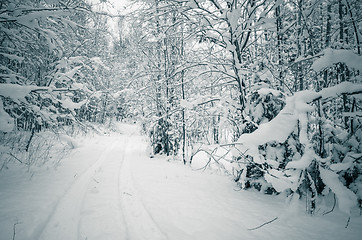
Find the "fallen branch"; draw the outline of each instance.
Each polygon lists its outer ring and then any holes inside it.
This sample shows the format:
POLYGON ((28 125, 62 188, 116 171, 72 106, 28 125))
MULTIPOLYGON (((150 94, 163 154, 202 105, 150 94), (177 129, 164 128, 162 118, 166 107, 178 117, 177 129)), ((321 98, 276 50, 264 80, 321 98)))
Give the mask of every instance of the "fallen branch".
POLYGON ((20 223, 19 222, 15 222, 17 223, 14 223, 13 228, 13 236, 12 240, 15 240, 16 230, 16 225, 20 223))
POLYGON ((31 135, 29 139, 25 149, 27 153, 29 150, 30 145, 35 133, 35 129, 33 126, 31 133, 31 135))
POLYGON ((25 163, 23 161, 10 152, 9 153, 5 153, 12 157, 16 160, 22 164, 25 163))
POLYGON ((348 228, 350 220, 351 217, 349 217, 346 224, 345 228, 348 228))
POLYGON ((275 218, 269 221, 264 223, 259 226, 252 228, 247 229, 251 231, 256 230, 264 226, 273 222, 279 218, 277 217, 275 217, 275 218))
POLYGON ((334 209, 336 205, 336 196, 334 193, 334 203, 332 209, 326 212, 325 212, 322 214, 323 216, 328 214, 332 212, 333 212, 334 209))

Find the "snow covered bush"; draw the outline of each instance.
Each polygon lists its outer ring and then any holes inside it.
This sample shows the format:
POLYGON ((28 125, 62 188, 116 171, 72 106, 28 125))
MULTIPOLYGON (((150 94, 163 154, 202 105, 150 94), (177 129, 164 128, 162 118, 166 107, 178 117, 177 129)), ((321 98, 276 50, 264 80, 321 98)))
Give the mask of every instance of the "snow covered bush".
POLYGON ((262 123, 267 122, 273 119, 281 110, 285 105, 285 98, 284 94, 280 91, 276 90, 270 88, 270 85, 263 82, 255 83, 251 88, 251 92, 247 98, 248 99, 247 114, 251 119, 251 121, 258 125, 262 123))
POLYGON ((332 87, 323 89, 319 92, 308 90, 298 92, 291 96, 285 97, 277 91, 262 88, 256 89, 256 93, 252 93, 248 107, 251 121, 255 129, 249 132, 245 131, 235 143, 201 146, 194 156, 192 167, 197 169, 216 168, 233 175, 235 180, 243 189, 254 188, 265 193, 271 194, 276 193, 297 194, 306 201, 307 211, 311 214, 315 213, 319 201, 325 196, 334 194, 340 210, 348 214, 357 204, 361 207, 362 184, 361 180, 362 168, 362 132, 360 119, 357 113, 348 112, 350 123, 346 129, 345 120, 341 113, 344 109, 335 109, 331 108, 335 101, 340 101, 341 96, 346 94, 357 99, 357 94, 361 92, 362 85, 345 82, 332 87), (275 109, 269 112, 263 108, 275 109), (260 109, 253 111, 252 108, 260 109))
POLYGON ((0 171, 15 165, 25 166, 29 170, 33 168, 41 166, 54 167, 58 166, 62 158, 66 156, 71 149, 75 147, 75 141, 63 134, 56 134, 50 131, 44 131, 40 133, 36 133, 32 138, 31 136, 32 132, 25 131, 21 132, 12 132, 8 133, 0 132, 0 171))
POLYGON ((166 154, 167 156, 172 155, 177 155, 179 148, 178 143, 179 145, 179 134, 174 127, 175 123, 171 123, 172 119, 166 118, 161 118, 153 122, 145 121, 144 126, 148 125, 149 126, 146 130, 150 137, 151 143, 153 149, 152 154, 166 154))
MULTIPOLYGON (((105 35, 95 33, 97 29, 93 25, 99 24, 91 14, 91 5, 85 1, 51 1, 9 0, 0 3, 1 9, 0 36, 1 40, 0 57, 0 142, 2 166, 6 166, 7 162, 14 160, 28 166, 45 163, 48 157, 53 157, 52 163, 57 155, 69 148, 75 148, 76 144, 65 132, 69 135, 76 130, 73 125, 78 124, 85 130, 88 126, 88 122, 95 121, 104 123, 106 119, 114 116, 110 101, 116 102, 118 98, 112 96, 109 82, 105 91, 105 76, 111 69, 103 63, 100 54, 109 43, 105 39, 105 35), (89 41, 97 37, 97 41, 89 41)), ((120 90, 114 87, 114 91, 120 90)))
POLYGON ((39 3, 32 1, 12 1, 1 3, 2 11, 1 16, 3 20, 0 25, 0 35, 2 39, 2 47, 0 51, 0 97, 5 111, 16 121, 14 125, 17 129, 38 131, 43 127, 49 127, 60 121, 67 122, 71 117, 67 103, 79 103, 73 99, 71 89, 75 89, 76 78, 79 68, 66 64, 65 59, 66 48, 63 41, 65 41, 62 31, 70 25, 76 26, 69 16, 69 10, 65 7, 61 7, 59 2, 55 0, 52 10, 47 10, 52 3, 45 2, 39 3))
POLYGON ((344 94, 361 93, 362 85, 345 82, 332 87, 326 88, 319 92, 304 90, 286 98, 286 105, 272 121, 260 124, 257 130, 251 133, 243 134, 235 145, 234 155, 237 159, 237 169, 238 176, 237 180, 243 188, 253 187, 270 193, 275 192, 280 193, 286 191, 290 193, 298 193, 306 198, 308 202, 308 212, 313 213, 316 208, 316 200, 319 195, 333 192, 336 196, 339 207, 342 211, 349 213, 352 207, 361 201, 361 152, 361 124, 358 120, 353 133, 347 129, 329 113, 328 104, 323 104, 344 94))

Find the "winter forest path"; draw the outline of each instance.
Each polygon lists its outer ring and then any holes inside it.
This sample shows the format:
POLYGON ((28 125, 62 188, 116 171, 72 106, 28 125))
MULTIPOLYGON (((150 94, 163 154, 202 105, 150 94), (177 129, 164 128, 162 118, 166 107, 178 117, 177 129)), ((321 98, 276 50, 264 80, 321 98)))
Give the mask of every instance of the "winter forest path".
POLYGON ((51 215, 49 220, 42 232, 39 239, 48 240, 48 239, 61 240, 65 239, 70 240, 85 239, 89 240, 94 239, 110 240, 117 239, 164 239, 164 236, 143 205, 140 199, 137 198, 137 192, 133 185, 128 162, 136 158, 142 157, 142 148, 140 145, 141 137, 135 134, 136 128, 131 128, 128 132, 115 138, 112 143, 105 147, 98 159, 82 173, 76 179, 65 193, 60 199, 51 215))
POLYGON ((96 162, 78 176, 59 201, 50 217, 49 221, 42 232, 40 239, 75 239, 87 239, 89 234, 96 236, 101 233, 111 237, 109 234, 117 234, 119 236, 127 232, 118 227, 126 224, 122 224, 122 218, 118 200, 119 189, 117 184, 120 167, 124 159, 117 159, 115 155, 115 146, 121 143, 118 140, 106 148, 96 162), (106 221, 108 226, 103 226, 106 221), (103 218, 107 215, 107 219, 103 218))
POLYGON ((114 133, 110 135, 78 138, 79 146, 69 157, 62 160, 61 165, 55 170, 41 167, 33 174, 26 174, 18 169, 10 168, 0 175, 0 239, 31 240, 159 240, 167 239, 174 240, 207 240, 302 239, 360 239, 362 219, 359 215, 351 218, 348 229, 344 228, 348 218, 336 210, 325 216, 321 214, 312 217, 304 214, 304 205, 301 201, 294 204, 288 203, 283 196, 272 196, 250 191, 239 191, 229 178, 216 171, 192 171, 189 166, 185 166, 179 161, 173 161, 166 157, 149 158, 147 151, 148 144, 139 133, 139 127, 124 124, 119 126, 121 133, 114 133), (277 220, 254 231, 250 230, 277 217, 277 220))

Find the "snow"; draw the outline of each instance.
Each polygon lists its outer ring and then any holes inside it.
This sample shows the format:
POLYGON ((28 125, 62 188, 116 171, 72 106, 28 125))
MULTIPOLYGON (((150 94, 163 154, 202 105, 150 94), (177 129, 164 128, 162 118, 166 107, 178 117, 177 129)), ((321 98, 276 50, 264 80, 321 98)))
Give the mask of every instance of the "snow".
POLYGON ((193 157, 191 165, 192 169, 198 170, 206 168, 209 164, 213 162, 210 158, 206 151, 201 151, 197 153, 193 156, 193 157))
POLYGON ((20 64, 23 60, 24 62, 24 57, 21 57, 14 54, 9 54, 1 52, 0 51, 0 55, 1 55, 9 59, 10 60, 18 61, 20 64))
POLYGON ((187 109, 193 109, 194 107, 194 105, 190 102, 186 100, 182 99, 180 101, 180 106, 187 109))
POLYGON ((18 23, 23 25, 31 29, 35 29, 39 28, 38 19, 44 19, 50 16, 54 17, 55 16, 69 16, 70 14, 69 12, 61 10, 60 10, 49 9, 51 10, 41 9, 41 11, 34 11, 35 10, 37 9, 32 9, 33 11, 24 15, 14 18, 18 23))
POLYGON ((262 87, 264 88, 259 88, 261 89, 257 90, 260 95, 265 95, 272 94, 276 96, 283 94, 281 93, 283 92, 274 89, 268 88, 262 87))
POLYGON ((60 134, 62 135, 59 135, 59 139, 63 142, 67 143, 72 149, 78 148, 79 147, 79 143, 72 137, 64 134, 60 134))
POLYGON ((311 67, 314 71, 318 72, 324 69, 340 62, 345 63, 348 67, 353 68, 357 70, 362 71, 362 56, 360 56, 356 54, 349 50, 339 49, 340 50, 329 48, 326 49, 322 51, 323 56, 318 59, 313 63, 311 67))
POLYGON ((79 66, 75 67, 69 71, 64 74, 65 76, 71 79, 75 76, 74 75, 79 71, 80 68, 81 70, 82 66, 79 66))
POLYGON ((293 96, 286 99, 286 105, 276 117, 267 123, 261 124, 257 130, 252 133, 248 134, 244 134, 239 138, 238 142, 248 146, 256 146, 261 145, 265 143, 275 141, 280 142, 284 142, 288 137, 295 127, 298 119, 297 115, 295 113, 295 106, 296 98, 297 97, 293 96))
POLYGON ((15 125, 14 122, 13 118, 3 109, 3 103, 1 97, 0 100, 0 131, 5 132, 11 132, 14 128, 15 125))
MULTIPOLYGON (((138 133, 140 128, 131 125, 121 124, 119 128, 123 134, 111 133, 110 136, 78 137, 73 141, 78 141, 78 148, 55 169, 38 168, 29 173, 14 163, 0 173, 0 239, 45 239, 49 240, 58 239, 72 240, 77 239, 148 239, 152 240, 165 239, 179 240, 190 239, 198 240, 209 239, 297 239, 360 239, 362 219, 358 214, 352 214, 348 228, 344 227, 349 216, 337 209, 323 217, 320 213, 310 217, 304 213, 304 202, 295 197, 290 200, 285 201, 283 196, 265 195, 250 191, 236 191, 234 183, 227 177, 212 171, 196 171, 176 161, 170 161, 166 156, 162 157, 149 158, 146 151, 147 143, 138 133), (275 218, 273 222, 255 230, 249 230, 275 218)), ((321 206, 321 213, 331 205, 321 206)), ((326 174, 328 179, 333 179, 334 175, 326 174)))
POLYGON ((326 88, 325 88, 319 92, 323 98, 337 97, 339 95, 343 93, 347 93, 360 92, 362 91, 362 83, 343 82, 339 84, 332 87, 326 88))
POLYGON ((191 8, 196 8, 194 9, 198 8, 197 3, 196 5, 196 0, 191 0, 187 2, 187 6, 189 6, 191 8))
POLYGON ((298 160, 289 162, 286 167, 287 168, 304 169, 306 169, 311 163, 314 159, 315 159, 316 155, 314 151, 311 147, 312 146, 308 146, 305 151, 302 157, 298 160))
POLYGON ((320 168, 320 175, 323 181, 336 195, 338 202, 339 209, 347 214, 351 214, 350 213, 351 208, 355 206, 357 202, 357 197, 352 191, 347 188, 340 182, 338 178, 339 176, 335 173, 326 169, 322 168, 320 168))
POLYGON ((274 169, 270 169, 269 172, 264 175, 265 180, 269 183, 271 183, 274 189, 279 192, 282 192, 288 189, 293 189, 295 184, 293 184, 293 182, 282 174, 281 172, 274 169))
MULTIPOLYGON (((318 157, 310 140, 308 134, 309 122, 308 113, 314 111, 315 108, 310 103, 317 99, 325 99, 331 97, 335 97, 343 93, 347 93, 360 92, 362 89, 362 85, 344 82, 333 87, 326 88, 319 92, 308 90, 298 92, 293 95, 286 98, 286 105, 275 118, 269 122, 260 124, 257 130, 249 134, 245 134, 241 135, 237 142, 236 149, 232 151, 237 158, 241 153, 252 157, 252 161, 259 164, 269 163, 274 169, 265 170, 264 174, 264 178, 267 183, 272 185, 275 190, 280 193, 288 189, 296 190, 299 179, 290 179, 286 174, 285 170, 275 170, 279 167, 269 159, 276 159, 276 152, 271 152, 267 149, 268 154, 264 156, 260 153, 259 146, 269 143, 284 143, 296 128, 298 124, 299 137, 299 141, 304 148, 302 156, 296 154, 292 161, 288 162, 285 168, 287 170, 296 171, 307 169, 314 160, 322 164, 326 164, 326 159, 322 159, 318 157)), ((344 187, 337 174, 332 171, 324 171, 321 175, 323 181, 336 195, 339 200, 339 206, 340 210, 348 214, 357 202, 357 198, 353 192, 344 187)), ((329 169, 336 171, 348 170, 352 166, 353 160, 346 157, 342 163, 332 164, 329 169)), ((350 144, 356 148, 359 146, 357 140, 352 139, 350 144)), ((266 89, 260 92, 267 93, 266 89)), ((295 173, 288 176, 295 176, 295 173)), ((279 160, 283 160, 282 156, 279 160)), ((235 168, 240 169, 240 166, 235 168)))
MULTIPOLYGON (((241 152, 247 152, 249 155, 254 156, 254 161, 257 163, 262 163, 265 161, 260 158, 259 153, 258 146, 270 142, 277 142, 281 143, 285 142, 290 135, 294 131, 299 119, 300 129, 300 142, 305 145, 306 149, 305 153, 300 162, 289 162, 288 167, 302 168, 308 165, 314 156, 312 146, 309 146, 309 142, 307 134, 307 125, 308 121, 306 113, 313 111, 315 109, 309 103, 318 98, 323 98, 323 99, 337 96, 342 93, 355 92, 362 91, 362 84, 356 84, 349 82, 344 82, 338 85, 328 88, 326 88, 319 92, 308 90, 301 91, 296 93, 292 96, 287 97, 285 106, 276 117, 269 122, 260 124, 258 129, 253 132, 253 133, 241 135, 237 142, 241 144, 239 148, 241 152)), ((270 92, 274 94, 271 90, 263 89, 263 88, 259 90, 261 94, 267 94, 270 92)))
POLYGON ((46 3, 52 5, 50 4, 55 4, 59 3, 59 0, 45 0, 46 3))
POLYGON ((87 103, 87 100, 84 100, 78 103, 73 102, 71 99, 67 98, 66 98, 62 100, 61 101, 63 107, 72 110, 70 111, 74 111, 74 109, 78 109, 83 105, 87 103))
POLYGON ((232 31, 235 32, 237 29, 239 25, 238 26, 240 15, 241 17, 241 12, 242 12, 240 8, 236 9, 232 10, 234 11, 227 11, 227 17, 229 20, 232 31))
POLYGON ((15 100, 16 99, 23 101, 25 101, 25 96, 29 94, 32 91, 40 89, 44 89, 43 87, 33 86, 35 85, 22 86, 17 84, 13 84, 1 83, 0 86, 0 96, 13 98, 11 99, 15 100))
POLYGON ((354 160, 358 159, 362 157, 362 153, 358 154, 351 152, 350 152, 346 154, 341 163, 338 163, 332 164, 329 166, 333 171, 337 172, 341 171, 346 170, 352 167, 354 160))
POLYGON ((343 116, 354 118, 361 118, 362 116, 362 112, 360 111, 356 112, 347 112, 343 113, 343 116))

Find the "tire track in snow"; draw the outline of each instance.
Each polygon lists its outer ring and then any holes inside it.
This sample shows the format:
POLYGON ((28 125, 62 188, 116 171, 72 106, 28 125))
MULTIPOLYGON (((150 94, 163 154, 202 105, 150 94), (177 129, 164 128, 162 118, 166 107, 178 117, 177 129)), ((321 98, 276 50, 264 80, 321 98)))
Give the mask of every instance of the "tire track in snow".
POLYGON ((125 141, 116 140, 102 154, 96 162, 87 169, 76 179, 59 200, 53 212, 49 217, 49 221, 41 231, 39 239, 44 240, 48 240, 107 239, 112 240, 119 239, 142 240, 146 239, 153 240, 163 240, 167 238, 155 221, 143 203, 141 198, 137 190, 134 186, 130 163, 135 157, 142 157, 140 146, 138 136, 133 133, 120 137, 125 141), (116 148, 117 144, 123 147, 116 148))
POLYGON ((89 185, 82 208, 80 222, 78 239, 97 240, 114 240, 119 239, 124 240, 129 239, 125 221, 119 199, 120 195, 119 181, 123 160, 124 162, 125 143, 127 140, 128 136, 122 136, 122 141, 116 142, 117 148, 113 148, 106 161, 102 165, 97 173, 94 174, 93 181, 89 185))
POLYGON ((107 158, 112 149, 114 148, 117 142, 114 142, 104 151, 97 161, 86 170, 76 179, 59 200, 52 213, 49 218, 49 221, 41 231, 39 238, 41 240, 78 240, 79 230, 80 213, 89 184, 93 180, 93 176, 97 170, 103 163, 107 158))
POLYGON ((155 221, 152 216, 143 203, 141 198, 137 190, 134 185, 132 176, 131 171, 130 161, 135 158, 139 158, 142 157, 141 153, 142 149, 137 149, 141 147, 138 143, 137 137, 131 137, 132 141, 128 141, 126 149, 123 163, 122 164, 120 177, 119 182, 119 186, 121 191, 120 202, 122 209, 123 214, 125 218, 130 239, 133 240, 164 240, 168 239, 161 229, 155 221))

